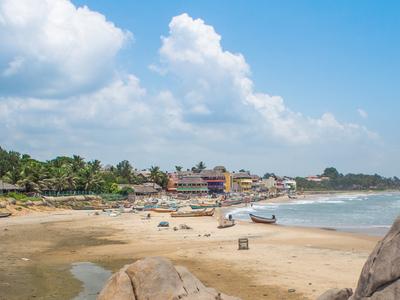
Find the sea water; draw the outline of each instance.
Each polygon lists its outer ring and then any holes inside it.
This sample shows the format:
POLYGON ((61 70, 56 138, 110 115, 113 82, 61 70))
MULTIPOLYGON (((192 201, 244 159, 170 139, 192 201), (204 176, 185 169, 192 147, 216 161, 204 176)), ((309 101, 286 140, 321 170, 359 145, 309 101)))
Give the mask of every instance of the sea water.
POLYGON ((249 213, 270 218, 272 214, 276 215, 279 224, 297 226, 328 228, 344 231, 365 233, 371 235, 384 235, 388 230, 395 219, 400 213, 400 193, 379 193, 373 194, 369 193, 359 194, 342 194, 318 196, 314 196, 309 199, 305 198, 297 199, 289 203, 274 203, 272 198, 271 203, 265 204, 254 203, 252 207, 248 207, 236 208, 229 212, 234 218, 244 220, 250 220, 249 213))

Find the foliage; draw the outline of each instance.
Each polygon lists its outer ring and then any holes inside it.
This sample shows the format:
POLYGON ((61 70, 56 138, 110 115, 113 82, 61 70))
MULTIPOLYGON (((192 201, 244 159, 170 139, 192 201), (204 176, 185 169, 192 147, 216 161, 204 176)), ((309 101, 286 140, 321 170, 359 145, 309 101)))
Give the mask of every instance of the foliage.
POLYGON ((200 173, 202 170, 206 169, 206 166, 204 162, 202 161, 200 161, 200 162, 193 167, 192 166, 192 171, 196 173, 200 173))
POLYGON ((19 193, 15 192, 12 192, 7 194, 7 197, 9 197, 22 202, 33 201, 41 201, 42 199, 43 198, 37 197, 29 197, 24 194, 19 193))
MULTIPOLYGON (((22 155, 17 152, 4 150, 0 146, 0 179, 6 182, 20 186, 27 192, 63 194, 67 192, 76 191, 83 191, 86 193, 119 193, 118 184, 140 184, 146 181, 146 179, 137 175, 129 161, 123 160, 115 166, 110 166, 103 169, 100 160, 86 161, 81 156, 75 155, 71 157, 65 156, 59 156, 51 160, 43 162, 34 159, 26 154, 22 155)), ((166 185, 165 180, 166 174, 158 170, 155 182, 162 186, 166 185)))
POLYGON ((325 169, 321 177, 329 177, 329 180, 323 180, 320 182, 309 181, 305 178, 301 177, 296 177, 297 187, 300 190, 375 190, 396 189, 400 189, 400 179, 396 177, 386 178, 377 174, 372 175, 362 174, 354 174, 350 173, 345 175, 339 173, 335 168, 331 167, 325 169))

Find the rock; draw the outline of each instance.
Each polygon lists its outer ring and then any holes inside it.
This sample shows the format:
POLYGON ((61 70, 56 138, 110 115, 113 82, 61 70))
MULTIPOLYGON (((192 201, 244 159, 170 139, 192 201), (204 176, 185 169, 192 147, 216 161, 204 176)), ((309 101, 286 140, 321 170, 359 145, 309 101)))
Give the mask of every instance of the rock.
POLYGON ((16 199, 12 198, 7 198, 7 201, 9 205, 16 205, 16 199))
POLYGON ((28 206, 32 206, 35 204, 31 201, 29 200, 25 202, 25 205, 28 206))
POLYGON ((130 278, 135 288, 136 294, 138 300, 147 299, 162 300, 182 298, 185 294, 185 292, 182 281, 180 280, 179 276, 171 262, 165 258, 157 257, 150 257, 139 261, 138 261, 128 267, 126 272, 130 278))
POLYGON ((334 288, 327 291, 317 298, 317 300, 348 300, 351 295, 353 294, 352 289, 347 288, 341 289, 334 288))
POLYGON ((351 289, 335 289, 329 290, 320 296, 317 300, 393 300, 400 299, 400 217, 398 217, 393 224, 391 228, 384 238, 378 243, 368 258, 362 270, 355 292, 351 296, 351 289))
POLYGON ((161 257, 149 257, 127 266, 111 277, 97 298, 99 300, 112 300, 123 299, 146 300, 150 299, 155 300, 176 300, 180 299, 195 300, 213 300, 217 299, 226 300, 241 300, 238 298, 229 296, 222 294, 211 288, 205 287, 200 280, 199 280, 185 268, 180 266, 174 267, 170 261, 161 257))
POLYGON ((353 300, 368 299, 400 299, 400 221, 400 217, 398 217, 393 224, 391 228, 384 238, 378 243, 373 251, 370 255, 362 270, 355 293, 351 299, 353 300))
POLYGON ((0 208, 6 208, 7 204, 7 202, 3 201, 1 202, 0 203, 0 208))
POLYGON ((127 269, 123 268, 112 276, 108 281, 96 299, 101 300, 136 300, 132 286, 132 283, 129 277, 125 271, 127 269))

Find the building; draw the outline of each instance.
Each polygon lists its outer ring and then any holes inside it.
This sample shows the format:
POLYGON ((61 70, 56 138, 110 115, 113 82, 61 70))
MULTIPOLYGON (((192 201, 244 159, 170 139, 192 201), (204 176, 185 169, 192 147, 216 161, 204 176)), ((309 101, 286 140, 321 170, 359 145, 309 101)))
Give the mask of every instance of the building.
POLYGON ((284 189, 287 191, 296 191, 297 188, 297 184, 295 180, 290 178, 285 178, 283 182, 284 186, 284 189))
POLYGON ((218 171, 210 170, 202 170, 199 175, 207 184, 208 189, 208 193, 213 194, 219 194, 224 193, 225 189, 225 177, 224 173, 218 171))
POLYGON ((178 192, 177 191, 178 177, 178 173, 174 172, 173 173, 169 173, 168 176, 167 192, 174 193, 178 192))
POLYGON ((313 182, 319 182, 326 181, 330 180, 330 178, 326 176, 323 176, 314 175, 306 177, 307 180, 313 182))
POLYGON ((237 172, 239 173, 234 173, 232 174, 233 180, 234 191, 241 192, 247 192, 251 191, 253 182, 252 178, 250 174, 246 172, 237 172))
POLYGON ((225 181, 225 193, 230 193, 233 189, 233 178, 232 174, 228 172, 224 172, 223 175, 224 173, 225 181))
POLYGON ((0 180, 0 194, 5 194, 11 192, 18 192, 23 190, 23 188, 17 186, 12 184, 6 183, 0 180))
POLYGON ((207 194, 208 192, 208 185, 206 181, 202 179, 199 175, 193 175, 195 174, 188 176, 178 176, 177 187, 177 193, 194 194, 207 194))

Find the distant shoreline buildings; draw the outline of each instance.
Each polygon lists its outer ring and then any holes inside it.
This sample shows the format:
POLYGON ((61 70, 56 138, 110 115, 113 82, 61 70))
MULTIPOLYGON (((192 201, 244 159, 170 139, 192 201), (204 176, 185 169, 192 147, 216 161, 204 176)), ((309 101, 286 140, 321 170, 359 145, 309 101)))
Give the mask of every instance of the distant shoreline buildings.
POLYGON ((238 193, 264 192, 277 193, 286 191, 295 191, 297 186, 294 179, 287 177, 272 176, 266 179, 263 179, 257 175, 252 174, 249 172, 229 172, 222 166, 218 166, 213 169, 205 169, 197 172, 195 171, 178 171, 168 173, 168 184, 166 189, 168 193, 196 194, 201 195, 211 194, 238 193))

